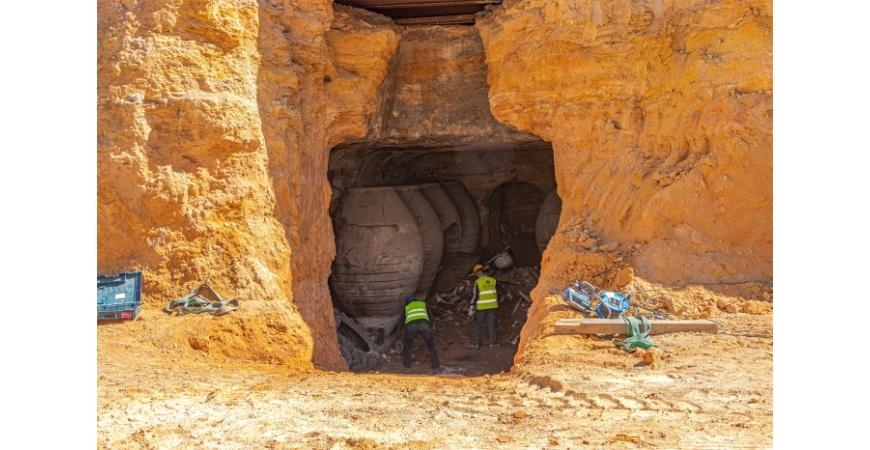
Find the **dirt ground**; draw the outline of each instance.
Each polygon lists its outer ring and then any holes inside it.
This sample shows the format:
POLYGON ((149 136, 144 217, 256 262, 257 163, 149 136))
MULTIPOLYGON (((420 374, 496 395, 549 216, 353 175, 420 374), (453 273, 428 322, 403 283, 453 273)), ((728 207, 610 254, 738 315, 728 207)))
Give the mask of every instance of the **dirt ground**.
MULTIPOLYGON (((497 327, 500 332, 497 336, 499 343, 497 347, 488 347, 486 325, 481 329, 481 345, 479 349, 469 348, 469 334, 471 325, 464 314, 451 313, 439 319, 441 323, 435 326, 435 340, 439 358, 444 374, 453 375, 476 376, 502 373, 510 370, 517 347, 516 341, 512 343, 510 337, 516 335, 508 332, 510 327, 501 320, 497 327)), ((398 343, 382 357, 377 373, 417 374, 421 375, 430 374, 430 357, 423 337, 417 337, 412 344, 412 364, 409 369, 402 366, 402 346, 398 343)))
MULTIPOLYGON (((401 368, 399 351, 387 354, 379 373, 300 371, 285 366, 250 363, 190 349, 159 345, 165 329, 182 327, 186 317, 172 317, 156 311, 144 311, 137 321, 98 326, 98 449, 201 448, 246 449, 387 449, 756 448, 772 448, 772 303, 749 302, 744 299, 695 290, 671 294, 683 308, 701 312, 719 325, 719 334, 675 333, 654 336, 655 350, 628 354, 614 347, 609 338, 547 334, 531 342, 523 356, 513 366, 510 361, 516 348, 508 342, 494 349, 469 350, 464 347, 467 321, 450 336, 439 336, 443 365, 450 369, 447 374, 429 375, 426 349, 418 339, 413 368, 401 368), (742 301, 747 312, 726 312, 742 301)), ((545 298, 558 317, 575 315, 569 310, 560 310, 558 295, 545 298)))

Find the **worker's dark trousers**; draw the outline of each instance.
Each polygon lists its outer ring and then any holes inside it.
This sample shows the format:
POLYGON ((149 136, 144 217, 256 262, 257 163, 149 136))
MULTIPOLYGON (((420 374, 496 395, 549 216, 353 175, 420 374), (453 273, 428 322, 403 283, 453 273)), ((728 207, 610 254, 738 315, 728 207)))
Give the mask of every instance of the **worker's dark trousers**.
POLYGON ((474 321, 472 327, 471 344, 476 345, 480 344, 479 339, 480 329, 485 318, 487 322, 489 345, 494 345, 497 343, 496 338, 496 315, 497 309, 487 309, 489 310, 475 311, 474 321))
POLYGON ((431 360, 431 365, 432 369, 438 369, 440 365, 435 345, 432 328, 430 322, 426 320, 416 320, 405 325, 403 337, 403 365, 410 368, 411 360, 411 350, 413 341, 418 334, 422 335, 427 345, 431 360))

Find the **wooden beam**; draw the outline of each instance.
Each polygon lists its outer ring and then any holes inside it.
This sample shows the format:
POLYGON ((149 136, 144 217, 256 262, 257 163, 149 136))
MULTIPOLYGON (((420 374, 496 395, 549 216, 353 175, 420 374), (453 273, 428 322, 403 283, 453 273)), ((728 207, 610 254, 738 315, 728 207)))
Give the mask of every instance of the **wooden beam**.
POLYGON ((406 18, 397 18, 393 21, 398 25, 435 25, 458 24, 473 24, 475 21, 475 14, 467 14, 463 15, 433 16, 426 17, 406 18))
MULTIPOLYGON (((558 319, 555 324, 556 334, 599 334, 612 335, 617 334, 626 335, 626 325, 624 320, 620 319, 558 319)), ((673 332, 688 331, 711 333, 718 333, 717 324, 708 320, 666 320, 650 319, 651 329, 650 334, 654 335, 673 332)))
POLYGON ((339 0, 337 3, 369 9, 417 8, 460 6, 478 5, 483 6, 497 4, 494 0, 339 0))

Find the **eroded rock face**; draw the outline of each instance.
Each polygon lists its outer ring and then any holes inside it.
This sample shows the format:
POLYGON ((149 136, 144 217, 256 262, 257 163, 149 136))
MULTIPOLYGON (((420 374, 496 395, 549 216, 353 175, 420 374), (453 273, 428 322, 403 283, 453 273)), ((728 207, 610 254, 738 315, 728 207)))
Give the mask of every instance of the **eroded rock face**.
POLYGON ((771 4, 764 0, 700 2, 682 1, 634 2, 511 0, 477 23, 488 59, 491 109, 497 119, 553 142, 558 192, 564 203, 559 228, 544 257, 541 285, 562 283, 577 271, 577 239, 587 237, 580 229, 594 229, 601 244, 635 249, 631 263, 638 276, 665 284, 735 280, 769 280, 772 276, 772 167, 771 4))
MULTIPOLYGON (((210 339, 210 350, 241 358, 342 369, 326 282, 334 244, 326 210, 330 194, 325 180, 327 149, 346 138, 362 133, 397 40, 390 26, 374 26, 340 11, 335 22, 331 1, 273 2, 204 0, 99 2, 98 121, 98 272, 105 273, 140 269, 145 272, 144 301, 151 311, 207 280, 220 293, 243 300, 233 321, 188 320, 188 334, 210 339)), ((159 320, 167 329, 184 326, 159 320)))
MULTIPOLYGON (((207 280, 218 292, 243 300, 232 321, 190 320, 184 333, 166 333, 186 346, 195 335, 197 348, 241 358, 333 368, 344 368, 337 346, 327 279, 336 248, 328 208, 331 195, 327 174, 330 149, 346 141, 418 146, 417 150, 446 145, 527 144, 539 136, 552 144, 562 215, 543 259, 541 290, 576 276, 629 267, 638 277, 666 284, 768 279, 772 276, 771 6, 769 1, 658 2, 509 0, 480 19, 476 27, 437 27, 400 30, 384 17, 324 1, 182 0, 100 0, 98 7, 98 272, 105 273, 141 269, 145 272, 144 300, 151 311, 207 280), (488 83, 488 107, 482 94, 483 69, 488 83), (615 250, 631 257, 617 262, 615 250)), ((538 291, 522 343, 539 331, 546 312, 538 291)), ((179 330, 178 319, 160 315, 155 326, 179 330)), ((469 184, 479 203, 482 190, 469 184)))
POLYGON ((334 148, 330 160, 330 182, 333 189, 333 208, 337 207, 345 191, 352 187, 411 184, 439 181, 460 181, 473 198, 484 225, 480 229, 481 243, 492 252, 501 251, 506 246, 494 238, 490 243, 489 207, 500 199, 492 196, 499 186, 515 182, 527 183, 544 193, 554 188, 552 153, 549 144, 528 133, 523 133, 496 120, 490 112, 484 49, 476 28, 467 26, 416 26, 401 28, 400 39, 381 90, 379 111, 373 115, 364 140, 350 140, 334 148))
POLYGON ((494 119, 490 112, 487 98, 486 71, 481 40, 474 28, 465 26, 425 26, 404 28, 383 90, 380 120, 371 130, 367 140, 376 142, 424 145, 455 145, 467 142, 509 142, 535 139, 531 136, 524 136, 494 119))
POLYGON ((388 20, 377 15, 337 6, 334 10, 330 1, 315 2, 285 2, 281 5, 261 4, 261 25, 259 47, 262 59, 258 82, 258 100, 269 157, 269 172, 277 200, 274 214, 283 225, 287 240, 294 254, 290 261, 295 303, 312 331, 315 344, 314 363, 320 367, 340 367, 344 365, 337 347, 332 305, 327 282, 335 251, 335 241, 328 213, 331 192, 326 177, 330 148, 349 138, 364 136, 369 117, 377 107, 377 95, 398 40, 388 20))
MULTIPOLYGON (((143 302, 154 311, 205 281, 225 295, 242 299, 244 309, 225 325, 232 335, 244 335, 264 318, 300 332, 279 336, 255 335, 217 350, 228 355, 306 365, 311 358, 311 336, 289 301, 291 273, 286 263, 291 254, 281 225, 274 217, 275 198, 267 174, 268 161, 256 101, 259 56, 256 51, 259 23, 257 2, 172 1, 99 2, 98 121, 98 272, 107 273, 138 269, 144 270, 143 302), (281 307, 262 308, 261 314, 255 314, 262 302, 285 302, 281 307)), ((190 334, 213 339, 222 334, 213 321, 187 322, 190 334)))

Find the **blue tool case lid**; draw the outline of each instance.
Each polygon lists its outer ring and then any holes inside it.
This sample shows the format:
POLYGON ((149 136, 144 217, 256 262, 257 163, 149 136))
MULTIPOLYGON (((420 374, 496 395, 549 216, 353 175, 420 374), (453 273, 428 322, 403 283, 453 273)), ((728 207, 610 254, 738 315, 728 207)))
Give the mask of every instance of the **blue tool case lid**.
POLYGON ((98 311, 108 311, 134 308, 140 304, 141 300, 141 290, 142 272, 126 272, 115 275, 98 275, 97 280, 97 301, 98 311))

